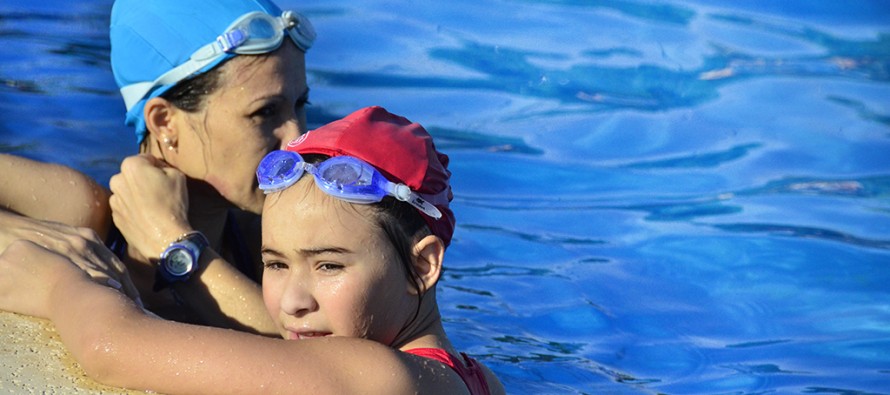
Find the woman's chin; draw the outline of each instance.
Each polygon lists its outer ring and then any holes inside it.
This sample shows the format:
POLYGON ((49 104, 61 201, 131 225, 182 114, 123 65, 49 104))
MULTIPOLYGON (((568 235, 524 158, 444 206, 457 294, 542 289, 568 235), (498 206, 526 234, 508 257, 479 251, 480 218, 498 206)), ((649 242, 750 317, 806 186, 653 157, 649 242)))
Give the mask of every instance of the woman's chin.
POLYGON ((243 204, 235 204, 241 210, 259 215, 262 213, 263 206, 265 198, 265 194, 260 190, 256 189, 254 193, 249 195, 246 199, 245 198, 243 204))

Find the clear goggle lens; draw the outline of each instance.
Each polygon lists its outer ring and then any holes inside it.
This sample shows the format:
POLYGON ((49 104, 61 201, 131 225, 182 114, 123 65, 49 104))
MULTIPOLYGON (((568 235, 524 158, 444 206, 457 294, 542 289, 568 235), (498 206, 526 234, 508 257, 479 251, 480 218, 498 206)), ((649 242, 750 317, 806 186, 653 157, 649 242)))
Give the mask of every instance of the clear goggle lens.
POLYGON ((306 52, 312 45, 316 37, 314 29, 308 19, 294 11, 284 11, 280 17, 274 17, 258 10, 243 15, 234 22, 214 41, 196 50, 187 61, 168 71, 153 81, 138 82, 122 87, 120 91, 123 97, 128 111, 156 87, 176 84, 229 53, 252 55, 267 53, 277 49, 283 41, 286 32, 300 50, 306 52))
MULTIPOLYGON (((223 51, 241 54, 257 54, 266 53, 280 46, 286 29, 310 23, 304 18, 300 19, 298 14, 285 12, 281 17, 276 18, 259 11, 245 14, 233 23, 217 40, 223 51)), ((295 39, 295 43, 302 48, 302 44, 295 39)))

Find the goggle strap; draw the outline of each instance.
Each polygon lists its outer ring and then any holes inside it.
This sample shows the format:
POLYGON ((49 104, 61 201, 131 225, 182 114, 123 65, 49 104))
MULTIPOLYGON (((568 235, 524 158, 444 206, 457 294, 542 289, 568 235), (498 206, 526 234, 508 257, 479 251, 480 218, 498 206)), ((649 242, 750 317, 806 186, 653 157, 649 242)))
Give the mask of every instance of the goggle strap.
POLYGON ((225 45, 220 42, 221 36, 216 41, 206 45, 197 50, 186 62, 168 71, 160 76, 152 82, 142 82, 131 84, 121 88, 120 91, 128 111, 140 100, 146 96, 154 87, 168 85, 181 81, 207 65, 207 60, 211 59, 216 55, 221 52, 225 45))
POLYGON ((140 82, 132 84, 120 88, 120 92, 124 101, 127 111, 130 111, 136 103, 140 101, 154 86, 154 82, 140 82))
MULTIPOLYGON (((135 83, 119 88, 124 101, 128 112, 153 89, 158 86, 162 86, 177 83, 196 72, 208 64, 207 60, 212 58, 221 52, 227 52, 236 48, 247 40, 241 29, 234 29, 217 37, 217 40, 200 48, 184 63, 172 69, 150 82, 146 81, 135 83)), ((291 11, 286 11, 279 17, 287 27, 286 32, 301 51, 305 53, 313 44, 316 38, 316 33, 312 24, 304 15, 291 11)), ((244 19, 243 15, 233 25, 244 19)))
POLYGON ((216 41, 224 52, 228 52, 244 43, 247 39, 247 35, 240 29, 234 29, 223 34, 217 37, 216 41))
POLYGON ((397 184, 390 182, 387 188, 390 195, 401 201, 407 202, 427 215, 435 219, 439 219, 443 216, 440 211, 436 206, 422 198, 420 195, 411 191, 409 187, 404 184, 397 184))

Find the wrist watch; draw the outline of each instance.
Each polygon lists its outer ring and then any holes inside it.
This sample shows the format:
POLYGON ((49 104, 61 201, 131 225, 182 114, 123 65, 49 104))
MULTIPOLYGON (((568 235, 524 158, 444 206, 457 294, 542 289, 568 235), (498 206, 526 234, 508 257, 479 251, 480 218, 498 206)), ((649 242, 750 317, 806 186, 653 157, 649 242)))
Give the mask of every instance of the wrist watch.
POLYGON ((172 283, 186 281, 198 269, 199 265, 200 257, 203 251, 209 244, 208 238, 198 231, 193 231, 183 235, 169 245, 161 255, 158 264, 154 288, 157 290, 164 288, 172 283))

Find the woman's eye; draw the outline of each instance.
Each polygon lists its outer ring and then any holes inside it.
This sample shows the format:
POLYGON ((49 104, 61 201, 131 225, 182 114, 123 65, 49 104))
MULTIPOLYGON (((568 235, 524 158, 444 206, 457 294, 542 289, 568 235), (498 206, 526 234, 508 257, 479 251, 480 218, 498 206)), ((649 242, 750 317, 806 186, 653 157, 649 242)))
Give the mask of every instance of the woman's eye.
POLYGON ((311 104, 309 100, 309 89, 307 88, 304 92, 297 100, 294 107, 295 111, 299 111, 300 110, 304 107, 309 104, 311 104))
POLYGON ((267 105, 254 112, 252 116, 256 117, 265 118, 269 118, 277 114, 278 105, 267 105))

